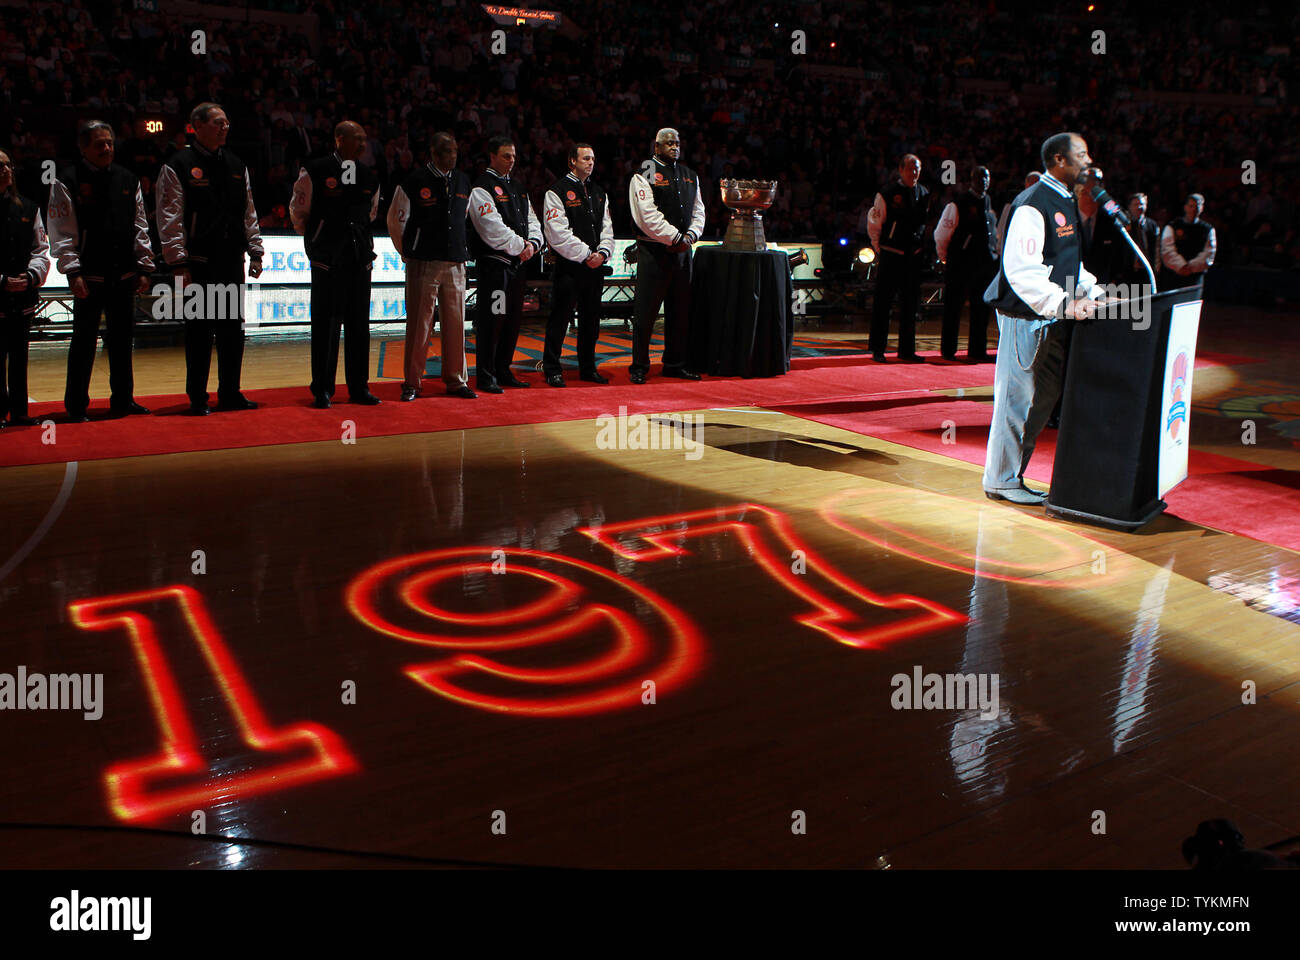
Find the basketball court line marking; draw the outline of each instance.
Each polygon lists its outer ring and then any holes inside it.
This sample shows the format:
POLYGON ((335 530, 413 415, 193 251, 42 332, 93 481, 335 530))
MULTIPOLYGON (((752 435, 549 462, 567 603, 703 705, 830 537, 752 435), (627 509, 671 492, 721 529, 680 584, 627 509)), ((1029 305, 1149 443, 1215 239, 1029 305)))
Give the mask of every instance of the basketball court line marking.
POLYGON ((35 548, 51 528, 60 515, 70 497, 75 484, 78 470, 78 462, 70 461, 65 464, 65 473, 61 487, 54 501, 46 515, 36 529, 12 557, 0 569, 0 581, 8 576, 35 548))

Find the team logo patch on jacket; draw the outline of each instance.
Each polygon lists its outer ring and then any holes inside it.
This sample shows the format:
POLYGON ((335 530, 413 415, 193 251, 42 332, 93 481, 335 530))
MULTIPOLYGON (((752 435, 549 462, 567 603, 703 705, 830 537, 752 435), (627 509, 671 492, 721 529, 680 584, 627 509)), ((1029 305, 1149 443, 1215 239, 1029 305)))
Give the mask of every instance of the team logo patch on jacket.
POLYGON ((201 167, 195 166, 190 170, 191 177, 196 180, 202 179, 204 175, 203 171, 201 167))
POLYGON ((1066 226, 1067 222, 1066 217, 1059 211, 1054 214, 1054 218, 1059 228, 1066 226))
POLYGON ((429 200, 432 195, 432 190, 428 187, 422 187, 419 192, 420 199, 425 200, 429 200))
POLYGON ((325 181, 325 186, 330 189, 334 189, 338 187, 338 182, 336 178, 332 177, 328 177, 325 181))
POLYGON ((575 191, 570 190, 565 194, 569 200, 575 200, 576 196, 575 191))
POLYGON ((504 191, 502 187, 498 185, 499 186, 495 186, 495 193, 499 196, 504 196, 504 191))
POLYGON ((668 181, 662 173, 656 172, 655 177, 654 184, 657 186, 662 186, 666 185, 668 181))

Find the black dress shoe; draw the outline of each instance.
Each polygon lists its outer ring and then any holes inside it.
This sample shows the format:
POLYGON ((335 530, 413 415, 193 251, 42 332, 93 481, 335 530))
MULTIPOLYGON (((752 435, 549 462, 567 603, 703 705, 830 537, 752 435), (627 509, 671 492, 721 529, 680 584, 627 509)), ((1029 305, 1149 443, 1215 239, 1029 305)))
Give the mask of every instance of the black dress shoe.
POLYGON ((192 404, 186 412, 188 415, 195 416, 207 416, 211 413, 209 406, 206 404, 192 404))
POLYGON ((448 395, 466 399, 472 399, 477 398, 476 392, 467 385, 464 385, 448 391, 448 395))
POLYGON ((37 421, 29 416, 19 417, 10 416, 8 423, 12 426, 32 426, 36 425, 37 421))
POLYGON ((512 375, 501 376, 497 378, 500 385, 516 388, 526 388, 530 387, 530 383, 519 379, 512 375))
POLYGON ((371 393, 367 392, 366 394, 355 397, 350 397, 348 402, 361 405, 379 405, 382 401, 377 397, 371 393))
POLYGON ((701 380, 700 374, 683 369, 671 370, 665 369, 662 374, 663 376, 695 381, 701 380))
POLYGON ((312 405, 315 409, 329 409, 333 405, 331 400, 328 396, 322 395, 316 397, 312 405))
POLYGON ((874 353, 870 356, 873 362, 883 364, 888 362, 886 356, 882 353, 874 353))
POLYGON ((583 381, 592 382, 599 384, 607 384, 610 382, 608 378, 595 371, 580 373, 579 379, 583 381))
POLYGON ((494 383, 477 382, 476 389, 480 392, 492 394, 501 394, 505 392, 502 387, 494 383))
POLYGON ((956 362, 957 358, 955 353, 941 353, 942 359, 951 362, 956 362))
POLYGON ((647 381, 646 374, 639 372, 630 373, 630 380, 632 384, 644 385, 647 381))
POLYGON ((983 363, 992 362, 995 358, 991 355, 987 353, 978 353, 976 354, 968 354, 966 360, 971 363, 983 363))
POLYGON ((416 390, 404 387, 401 393, 400 400, 404 402, 414 401, 418 394, 416 390))
POLYGON ((553 374, 546 377, 546 382, 550 387, 562 388, 566 386, 565 380, 561 374, 553 374))
POLYGON ((110 409, 112 413, 117 416, 140 415, 147 415, 151 411, 134 400, 124 405, 111 405, 110 409))
MULTIPOLYGON (((84 413, 69 414, 66 419, 66 423, 84 423, 89 421, 88 416, 84 413)), ((120 416, 124 416, 126 414, 117 414, 120 416)))
POLYGON ((899 362, 910 364, 921 364, 926 362, 925 359, 913 353, 914 354, 900 354, 897 358, 899 362))
POLYGON ((219 401, 217 409, 220 411, 233 411, 252 410, 257 408, 258 404, 241 395, 230 401, 219 401))

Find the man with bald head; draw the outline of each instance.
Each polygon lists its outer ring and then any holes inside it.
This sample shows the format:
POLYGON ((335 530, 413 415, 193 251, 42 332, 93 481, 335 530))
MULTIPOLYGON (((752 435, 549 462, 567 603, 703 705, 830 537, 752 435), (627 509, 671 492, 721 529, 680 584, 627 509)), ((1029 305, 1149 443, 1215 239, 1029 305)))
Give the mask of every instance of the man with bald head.
POLYGON ((335 151, 330 155, 306 161, 295 184, 289 212, 296 231, 302 235, 312 271, 311 310, 311 390, 316 408, 329 409, 336 387, 340 324, 344 330, 345 378, 351 402, 371 406, 380 402, 369 390, 370 339, 369 335, 371 276, 375 255, 371 224, 377 214, 380 194, 377 176, 359 160, 366 146, 366 133, 360 124, 344 120, 335 127, 335 151))
POLYGON ((868 345, 874 361, 884 364, 889 331, 891 309, 896 295, 901 301, 902 314, 899 324, 898 360, 908 363, 924 362, 915 353, 915 327, 924 254, 926 226, 930 216, 931 198, 928 190, 919 184, 922 163, 915 154, 906 154, 899 165, 899 182, 878 193, 868 220, 868 235, 879 256, 873 314, 868 345))
POLYGON ((677 130, 665 127, 656 133, 653 156, 630 178, 629 199, 637 241, 638 254, 633 327, 633 356, 629 374, 632 384, 645 384, 649 369, 649 343, 661 304, 664 310, 663 376, 699 381, 700 375, 685 368, 686 359, 693 245, 701 236, 705 221, 705 210, 696 173, 679 162, 681 146, 677 130))

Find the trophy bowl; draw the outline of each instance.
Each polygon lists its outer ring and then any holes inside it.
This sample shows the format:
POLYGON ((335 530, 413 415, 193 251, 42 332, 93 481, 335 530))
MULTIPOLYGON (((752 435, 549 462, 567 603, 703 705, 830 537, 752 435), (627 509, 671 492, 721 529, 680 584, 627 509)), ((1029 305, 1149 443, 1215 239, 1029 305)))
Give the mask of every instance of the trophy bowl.
POLYGON ((772 205, 778 189, 778 180, 745 180, 721 179, 720 184, 721 196, 724 204, 733 211, 723 242, 724 249, 737 251, 760 252, 767 249, 761 213, 772 205))

